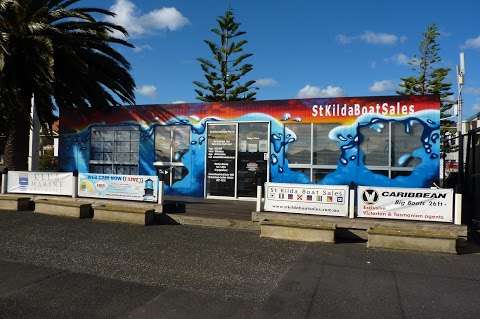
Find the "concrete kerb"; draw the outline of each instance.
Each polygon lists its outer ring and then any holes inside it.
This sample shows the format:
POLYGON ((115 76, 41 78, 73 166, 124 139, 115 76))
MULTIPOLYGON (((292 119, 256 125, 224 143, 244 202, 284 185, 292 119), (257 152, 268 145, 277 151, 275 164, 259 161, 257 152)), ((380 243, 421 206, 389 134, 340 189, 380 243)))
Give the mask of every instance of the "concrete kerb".
POLYGON ((427 252, 435 252, 457 254, 457 246, 458 236, 454 231, 437 229, 435 230, 408 228, 404 226, 398 227, 375 226, 368 230, 368 235, 367 248, 377 248, 403 250, 407 250, 427 252))
POLYGON ((336 224, 322 221, 320 220, 315 223, 304 223, 297 221, 290 221, 270 219, 260 221, 260 237, 290 240, 297 241, 331 243, 335 243, 335 236, 336 224))
POLYGON ((4 194, 0 195, 0 210, 19 211, 28 211, 32 209, 32 206, 31 197, 23 195, 15 194, 4 194))
POLYGON ((92 209, 91 208, 91 204, 77 201, 73 200, 70 198, 64 198, 60 199, 56 198, 52 199, 50 198, 34 198, 35 208, 34 212, 42 214, 76 218, 89 218, 93 217, 92 209))
POLYGON ((146 226, 155 224, 155 209, 152 207, 144 207, 135 205, 123 205, 108 203, 109 204, 101 203, 97 203, 92 206, 94 213, 94 220, 100 221, 111 222, 115 222, 137 224, 146 226))

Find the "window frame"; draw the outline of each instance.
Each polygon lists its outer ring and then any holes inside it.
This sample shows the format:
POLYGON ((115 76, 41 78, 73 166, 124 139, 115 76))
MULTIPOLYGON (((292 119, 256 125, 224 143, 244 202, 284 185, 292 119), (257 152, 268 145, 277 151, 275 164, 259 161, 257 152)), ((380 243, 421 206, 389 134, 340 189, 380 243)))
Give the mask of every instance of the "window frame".
MULTIPOLYGON (((289 163, 287 167, 294 169, 307 169, 309 172, 309 179, 310 183, 313 183, 314 178, 313 174, 315 169, 322 169, 329 170, 333 171, 337 169, 338 165, 328 164, 313 164, 314 142, 314 125, 323 125, 320 123, 291 123, 284 123, 283 128, 284 139, 285 137, 285 132, 289 125, 310 125, 310 163, 302 164, 295 164, 289 163)), ((392 151, 392 145, 394 141, 392 141, 392 121, 388 121, 388 165, 365 165, 368 170, 375 171, 387 171, 386 177, 391 179, 393 172, 399 171, 404 172, 411 172, 415 170, 416 166, 395 166, 394 163, 392 151)), ((284 158, 288 159, 287 152, 285 148, 283 150, 284 154, 284 158)))
MULTIPOLYGON (((129 167, 129 172, 135 171, 137 176, 139 173, 139 168, 140 138, 141 134, 139 125, 131 124, 123 124, 119 125, 97 125, 90 127, 90 140, 89 149, 90 153, 89 166, 89 171, 92 171, 92 166, 102 166, 102 174, 106 167, 110 167, 111 173, 106 174, 117 174, 117 168, 122 167, 129 167), (104 152, 104 145, 103 136, 100 142, 102 143, 101 151, 93 152, 93 146, 96 141, 93 140, 93 133, 95 130, 102 132, 107 131, 112 132, 113 137, 111 141, 107 141, 113 144, 111 152, 104 152), (119 142, 129 142, 129 152, 117 152, 117 142, 116 138, 119 131, 129 131, 129 141, 125 141, 124 139, 119 140, 119 142), (117 153, 129 153, 129 161, 117 161, 117 153), (102 160, 97 160, 91 159, 94 154, 102 154, 102 160), (105 153, 111 153, 111 160, 105 160, 104 156, 105 153), (132 140, 132 132, 138 132, 138 139, 132 140), (132 143, 137 143, 138 147, 137 151, 132 151, 132 143), (136 154, 137 161, 132 161, 132 154, 136 154)), ((131 173, 126 175, 132 175, 131 173)))

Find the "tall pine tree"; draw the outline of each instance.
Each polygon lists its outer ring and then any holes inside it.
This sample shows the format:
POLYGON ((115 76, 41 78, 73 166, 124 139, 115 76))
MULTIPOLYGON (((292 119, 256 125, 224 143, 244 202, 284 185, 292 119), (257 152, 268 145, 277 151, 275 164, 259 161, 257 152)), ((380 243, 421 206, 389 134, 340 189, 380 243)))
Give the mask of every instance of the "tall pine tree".
POLYGON ((446 80, 451 69, 437 66, 441 62, 441 58, 439 54, 440 48, 438 41, 440 34, 436 24, 430 24, 423 34, 423 38, 420 44, 418 57, 416 54, 409 63, 418 74, 415 76, 401 78, 400 87, 398 93, 402 95, 414 95, 437 94, 440 96, 441 104, 440 112, 441 124, 441 132, 442 136, 447 131, 454 131, 453 122, 447 118, 451 116, 447 112, 453 107, 454 103, 451 98, 453 94, 451 91, 452 84, 446 80))
POLYGON ((240 84, 240 79, 248 73, 253 70, 253 65, 248 63, 243 62, 254 54, 248 53, 244 53, 243 46, 249 42, 246 40, 236 40, 247 32, 239 31, 240 23, 236 22, 232 10, 228 9, 223 16, 217 18, 218 27, 210 30, 219 38, 220 43, 216 44, 215 42, 208 40, 203 40, 208 46, 213 57, 213 62, 207 59, 201 58, 197 58, 203 71, 207 83, 196 81, 193 82, 196 87, 195 90, 198 99, 205 102, 228 101, 255 100, 257 88, 253 87, 255 80, 250 80, 240 84))

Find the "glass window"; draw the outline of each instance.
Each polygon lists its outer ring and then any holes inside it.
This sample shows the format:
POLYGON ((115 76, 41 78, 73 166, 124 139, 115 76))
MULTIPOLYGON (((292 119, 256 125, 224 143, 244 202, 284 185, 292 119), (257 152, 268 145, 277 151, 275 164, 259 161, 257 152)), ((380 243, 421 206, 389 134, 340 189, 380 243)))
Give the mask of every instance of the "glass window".
POLYGON ((389 166, 389 134, 388 123, 380 124, 375 124, 369 127, 362 127, 359 132, 362 137, 360 147, 363 152, 365 156, 365 165, 389 166))
POLYGON ((336 127, 341 124, 315 124, 313 127, 313 165, 336 165, 341 153, 339 148, 335 142, 328 138, 329 133, 332 129, 336 127))
POLYGON ((170 150, 171 152, 171 130, 169 126, 157 126, 155 129, 155 145, 156 161, 163 162, 170 162, 171 155, 170 150))
POLYGON ((411 175, 412 171, 392 171, 391 174, 391 178, 394 178, 398 176, 407 176, 411 175))
POLYGON ((173 132, 173 157, 172 162, 180 162, 184 154, 188 151, 190 142, 190 126, 176 126, 172 128, 173 132))
POLYGON ((408 126, 404 124, 396 122, 391 124, 392 126, 391 133, 392 131, 392 166, 402 167, 414 167, 420 163, 420 160, 411 156, 411 153, 418 148, 422 147, 421 138, 423 131, 423 126, 418 121, 412 120, 408 126))
POLYGON ((287 146, 287 152, 286 156, 290 164, 311 164, 311 124, 285 124, 285 139, 289 142, 287 146))
POLYGON ((116 142, 116 152, 129 152, 130 150, 130 142, 116 142))
POLYGON ((310 170, 312 169, 308 168, 290 168, 291 171, 302 173, 304 176, 305 174, 306 179, 309 180, 310 180, 310 170))
POLYGON ((314 183, 318 183, 322 181, 324 177, 333 171, 332 169, 313 169, 313 181, 314 183))
POLYGON ((90 166, 90 171, 98 173, 113 174, 111 173, 127 172, 127 174, 132 171, 138 172, 138 158, 140 133, 138 127, 134 126, 106 126, 92 128, 91 133, 91 160, 96 162, 90 166), (128 164, 128 166, 120 166, 117 164, 128 164))
POLYGON ((155 141, 156 161, 163 162, 180 162, 184 154, 188 151, 190 142, 190 127, 185 125, 179 126, 157 126, 155 129, 155 141))

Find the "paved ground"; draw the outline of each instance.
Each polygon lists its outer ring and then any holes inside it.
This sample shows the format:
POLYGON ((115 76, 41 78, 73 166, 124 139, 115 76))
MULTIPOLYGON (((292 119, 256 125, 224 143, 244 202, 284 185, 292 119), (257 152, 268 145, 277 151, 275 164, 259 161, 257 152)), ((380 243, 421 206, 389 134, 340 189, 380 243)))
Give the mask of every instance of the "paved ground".
POLYGON ((288 318, 477 318, 480 311, 480 254, 469 254, 458 256, 434 255, 367 250, 364 244, 319 245, 260 239, 257 233, 183 226, 159 226, 145 227, 93 222, 89 220, 74 220, 36 215, 30 212, 18 213, 0 212, 0 318, 288 318))

